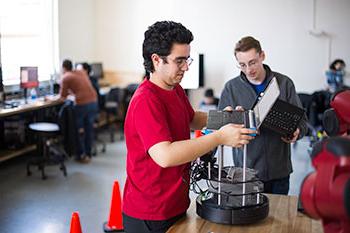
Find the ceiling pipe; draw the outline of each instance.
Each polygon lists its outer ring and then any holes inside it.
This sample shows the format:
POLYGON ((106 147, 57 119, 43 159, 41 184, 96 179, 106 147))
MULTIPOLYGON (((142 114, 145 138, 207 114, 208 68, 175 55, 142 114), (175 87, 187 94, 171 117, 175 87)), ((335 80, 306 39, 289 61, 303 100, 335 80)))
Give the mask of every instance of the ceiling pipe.
POLYGON ((318 28, 316 23, 317 21, 317 4, 316 0, 312 0, 312 29, 309 30, 309 34, 312 36, 317 37, 322 37, 327 39, 327 65, 331 63, 332 47, 332 36, 328 33, 323 30, 318 28))

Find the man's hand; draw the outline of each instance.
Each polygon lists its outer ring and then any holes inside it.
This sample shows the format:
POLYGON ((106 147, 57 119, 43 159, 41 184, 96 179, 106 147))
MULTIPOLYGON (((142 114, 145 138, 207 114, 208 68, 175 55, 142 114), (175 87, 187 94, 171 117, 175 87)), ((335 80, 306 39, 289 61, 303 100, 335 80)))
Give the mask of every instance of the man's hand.
POLYGON ((241 111, 241 112, 245 111, 243 107, 241 106, 236 106, 235 109, 237 111, 241 111))
MULTIPOLYGON (((245 111, 243 107, 239 105, 237 106, 236 106, 234 110, 237 111, 243 112, 245 111)), ((228 106, 224 108, 223 111, 233 111, 233 108, 230 106, 228 106)), ((256 135, 259 135, 260 134, 260 130, 256 130, 256 135)))
POLYGON ((300 131, 298 127, 293 134, 291 138, 283 137, 281 138, 284 142, 289 143, 293 143, 297 140, 300 133, 300 131))
POLYGON ((234 147, 241 147, 246 144, 248 144, 250 140, 254 139, 254 137, 249 135, 257 134, 255 130, 247 129, 246 127, 245 129, 243 125, 233 124, 228 124, 220 128, 219 133, 220 131, 220 144, 223 145, 234 147))
MULTIPOLYGON (((224 111, 232 112, 233 110, 234 109, 230 106, 226 106, 223 110, 224 111)), ((241 106, 236 106, 234 110, 236 111, 240 111, 243 112, 244 110, 245 109, 241 106)))
POLYGON ((226 106, 223 110, 223 111, 232 112, 233 110, 234 109, 230 106, 226 106))

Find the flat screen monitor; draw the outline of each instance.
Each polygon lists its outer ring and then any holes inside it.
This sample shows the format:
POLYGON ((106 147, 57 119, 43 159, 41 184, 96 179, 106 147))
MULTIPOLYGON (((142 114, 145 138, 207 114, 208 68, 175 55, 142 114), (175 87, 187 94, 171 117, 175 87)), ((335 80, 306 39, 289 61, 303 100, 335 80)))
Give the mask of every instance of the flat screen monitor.
POLYGON ((193 61, 188 71, 186 71, 182 80, 180 84, 184 89, 197 89, 204 86, 204 55, 193 52, 191 52, 191 53, 193 57, 193 61))
POLYGON ((3 99, 4 97, 4 89, 2 79, 2 73, 1 60, 0 62, 0 103, 1 103, 5 100, 3 99))
POLYGON ((91 76, 97 78, 102 78, 103 76, 103 68, 102 63, 91 63, 91 76))
POLYGON ((23 88, 33 88, 38 87, 39 83, 38 78, 38 67, 20 67, 20 87, 23 88))

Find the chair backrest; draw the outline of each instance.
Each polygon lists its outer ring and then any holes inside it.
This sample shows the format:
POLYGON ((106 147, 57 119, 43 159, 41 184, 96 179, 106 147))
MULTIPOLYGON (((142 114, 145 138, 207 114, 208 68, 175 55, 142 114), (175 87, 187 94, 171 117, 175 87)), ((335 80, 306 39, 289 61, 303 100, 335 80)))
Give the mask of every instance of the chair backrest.
POLYGON ((317 91, 312 94, 312 102, 310 108, 310 117, 309 117, 311 125, 315 127, 323 128, 322 123, 323 114, 329 107, 330 109, 330 101, 331 93, 330 93, 326 91, 317 91))
POLYGON ((93 76, 89 76, 90 80, 91 83, 93 87, 96 92, 97 96, 98 108, 101 109, 103 108, 103 98, 100 93, 100 87, 98 81, 98 79, 97 78, 93 76))
POLYGON ((331 93, 330 93, 326 91, 317 91, 312 94, 312 100, 315 106, 315 110, 319 113, 322 113, 330 107, 330 103, 331 93))
POLYGON ((306 112, 306 114, 309 118, 310 108, 312 103, 313 97, 311 94, 302 93, 298 93, 298 96, 301 102, 303 107, 306 112))
POLYGON ((106 102, 118 102, 118 104, 121 100, 123 96, 122 95, 122 89, 118 87, 114 87, 116 88, 112 88, 107 95, 106 100, 106 102))
POLYGON ((76 125, 76 116, 74 108, 74 103, 67 99, 60 109, 59 114, 59 123, 61 134, 63 137, 63 143, 65 151, 71 156, 75 154, 77 150, 77 148, 79 137, 78 131, 76 125))
POLYGON ((125 103, 126 109, 128 108, 130 101, 132 97, 139 85, 140 84, 134 83, 130 84, 126 87, 125 99, 125 103))
POLYGON ((126 104, 125 99, 127 90, 125 89, 117 87, 116 88, 112 88, 108 94, 107 95, 105 105, 105 109, 107 112, 116 114, 115 116, 119 119, 123 119, 125 118, 126 110, 126 104))

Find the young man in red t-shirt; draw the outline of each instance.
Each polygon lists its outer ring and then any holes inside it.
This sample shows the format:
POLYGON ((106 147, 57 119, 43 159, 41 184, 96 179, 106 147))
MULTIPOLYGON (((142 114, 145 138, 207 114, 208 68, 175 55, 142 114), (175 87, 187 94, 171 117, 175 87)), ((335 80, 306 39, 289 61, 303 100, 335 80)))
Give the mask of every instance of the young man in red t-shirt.
POLYGON ((144 66, 151 76, 145 78, 136 91, 130 103, 125 122, 125 136, 127 148, 127 177, 124 189, 123 204, 123 220, 125 232, 164 232, 174 223, 185 214, 190 203, 189 196, 189 170, 190 162, 203 155, 219 145, 238 147, 248 143, 253 137, 247 135, 256 132, 239 125, 229 124, 210 134, 196 139, 190 139, 190 129, 202 129, 207 123, 207 114, 202 112, 195 112, 191 106, 182 88, 179 84, 192 61, 190 57, 190 43, 193 39, 192 33, 181 24, 169 21, 162 21, 154 24, 146 31, 143 47, 144 66))

